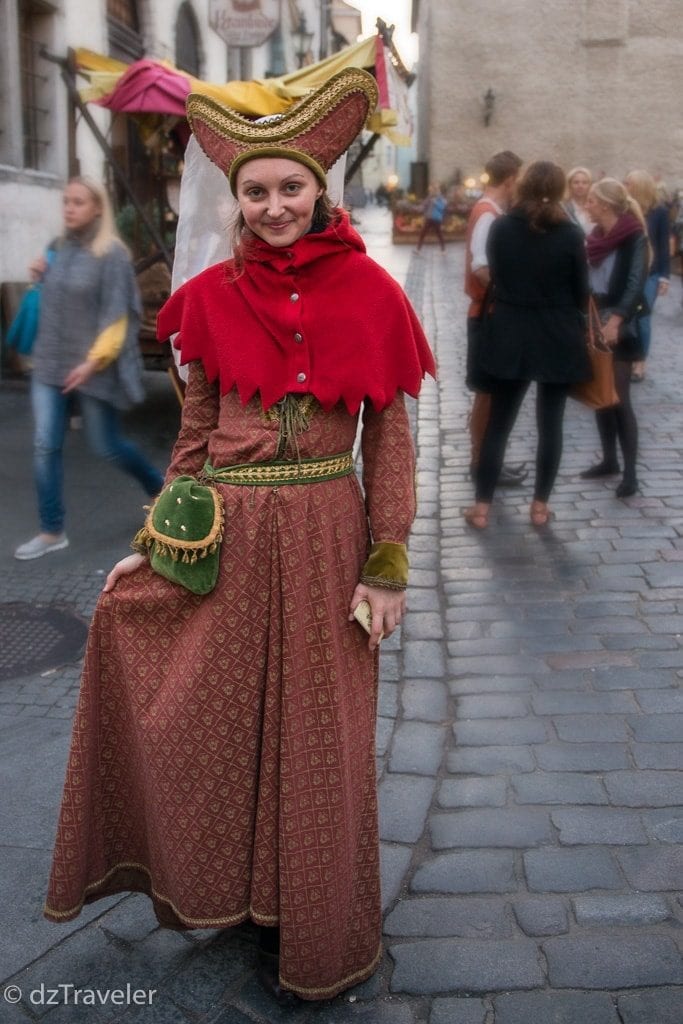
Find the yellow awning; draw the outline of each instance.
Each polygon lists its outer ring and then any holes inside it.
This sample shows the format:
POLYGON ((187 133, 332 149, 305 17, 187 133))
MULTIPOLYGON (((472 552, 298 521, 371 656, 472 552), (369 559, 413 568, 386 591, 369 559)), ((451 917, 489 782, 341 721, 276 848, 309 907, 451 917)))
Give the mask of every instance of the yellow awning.
MULTIPOLYGON (((334 74, 346 67, 374 69, 377 55, 377 36, 373 35, 347 47, 325 59, 280 77, 247 81, 234 81, 223 84, 206 82, 195 78, 166 61, 156 62, 187 79, 192 90, 209 96, 221 103, 247 116, 263 116, 284 112, 296 101, 325 82, 334 74)), ((79 91, 84 102, 101 101, 112 92, 129 65, 84 48, 76 49, 76 59, 79 70, 90 83, 79 91)), ((388 135, 396 145, 409 145, 409 137, 395 129, 399 119, 393 110, 383 109, 372 115, 368 126, 371 131, 388 135)))

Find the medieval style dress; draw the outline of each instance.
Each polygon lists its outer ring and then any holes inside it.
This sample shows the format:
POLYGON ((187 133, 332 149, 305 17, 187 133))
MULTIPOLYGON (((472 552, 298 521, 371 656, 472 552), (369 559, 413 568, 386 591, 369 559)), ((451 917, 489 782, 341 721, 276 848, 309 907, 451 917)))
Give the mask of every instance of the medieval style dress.
POLYGON ((157 575, 146 564, 101 596, 93 619, 73 735, 45 916, 58 922, 76 917, 85 902, 128 889, 149 894, 161 924, 179 928, 222 928, 247 920, 280 928, 280 975, 283 986, 308 999, 327 998, 371 975, 382 953, 374 742, 378 661, 356 621, 348 621, 350 599, 365 565, 371 541, 405 543, 415 511, 413 447, 402 392, 417 393, 423 374, 434 370, 431 354, 412 310, 398 286, 364 254, 364 245, 344 216, 323 232, 306 235, 285 252, 257 242, 240 276, 230 272, 231 263, 211 268, 175 292, 160 314, 160 338, 175 332, 190 373, 180 433, 166 478, 199 473, 208 459, 213 467, 260 466, 291 459, 292 477, 313 459, 342 456, 353 448, 362 398, 363 495, 355 473, 324 480, 277 484, 218 484, 225 502, 225 528, 217 587, 202 598, 157 575))

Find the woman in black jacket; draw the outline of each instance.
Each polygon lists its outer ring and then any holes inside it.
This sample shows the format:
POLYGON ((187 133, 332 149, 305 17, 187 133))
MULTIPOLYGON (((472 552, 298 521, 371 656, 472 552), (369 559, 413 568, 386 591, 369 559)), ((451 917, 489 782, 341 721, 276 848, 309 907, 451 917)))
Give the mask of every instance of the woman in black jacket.
POLYGON ((588 298, 588 279, 583 232, 570 221, 561 204, 565 189, 565 173, 555 164, 543 161, 530 165, 519 185, 517 206, 491 226, 488 249, 493 298, 480 356, 480 368, 489 376, 492 401, 491 413, 476 475, 476 503, 464 513, 468 523, 479 530, 485 528, 509 436, 531 381, 537 381, 536 411, 538 435, 534 497, 529 513, 533 525, 544 526, 550 515, 547 503, 558 471, 562 450, 562 427, 565 404, 570 385, 591 377, 585 342, 584 315, 588 298))
POLYGON ((618 437, 624 461, 623 478, 616 490, 616 496, 622 498, 632 496, 637 490, 636 464, 638 437, 637 421, 630 400, 630 387, 632 364, 644 358, 642 339, 637 323, 638 315, 646 313, 644 292, 651 256, 644 219, 638 203, 630 197, 625 187, 617 179, 605 178, 591 187, 586 206, 596 226, 587 239, 591 291, 601 312, 604 339, 613 348, 615 384, 619 400, 618 405, 595 412, 603 453, 602 461, 580 474, 585 480, 617 474, 619 470, 616 445, 618 437))

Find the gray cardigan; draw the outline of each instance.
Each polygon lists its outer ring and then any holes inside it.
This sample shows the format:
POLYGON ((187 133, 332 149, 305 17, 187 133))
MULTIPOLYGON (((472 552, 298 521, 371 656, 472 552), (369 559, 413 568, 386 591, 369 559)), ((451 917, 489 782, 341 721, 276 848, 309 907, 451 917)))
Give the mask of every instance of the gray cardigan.
POLYGON ((68 236, 59 244, 55 260, 45 273, 41 296, 40 322, 33 353, 35 378, 42 383, 61 388, 69 371, 82 362, 100 333, 123 316, 128 317, 126 337, 118 358, 102 371, 94 374, 79 390, 123 411, 144 398, 138 338, 141 304, 131 261, 124 247, 116 241, 103 257, 95 257, 87 247, 88 237, 68 236))

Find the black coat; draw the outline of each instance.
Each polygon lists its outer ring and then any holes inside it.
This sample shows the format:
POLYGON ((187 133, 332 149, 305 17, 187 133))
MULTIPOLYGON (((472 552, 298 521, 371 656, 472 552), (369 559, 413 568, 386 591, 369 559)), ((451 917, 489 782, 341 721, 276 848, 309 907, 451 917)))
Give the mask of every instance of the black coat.
POLYGON ((590 379, 591 373, 585 343, 585 319, 589 290, 584 238, 580 229, 567 220, 551 226, 544 233, 532 231, 525 215, 518 209, 498 219, 491 226, 487 247, 492 286, 491 299, 483 328, 479 363, 482 371, 494 379, 538 381, 553 383, 572 383, 590 379))
POLYGON ((640 332, 638 328, 638 319, 650 313, 643 292, 649 271, 649 251, 645 234, 631 236, 623 241, 617 250, 608 285, 607 294, 596 294, 595 299, 604 321, 612 312, 622 317, 623 321, 619 329, 619 340, 614 350, 614 355, 617 360, 628 361, 638 361, 645 358, 645 353, 640 332))

